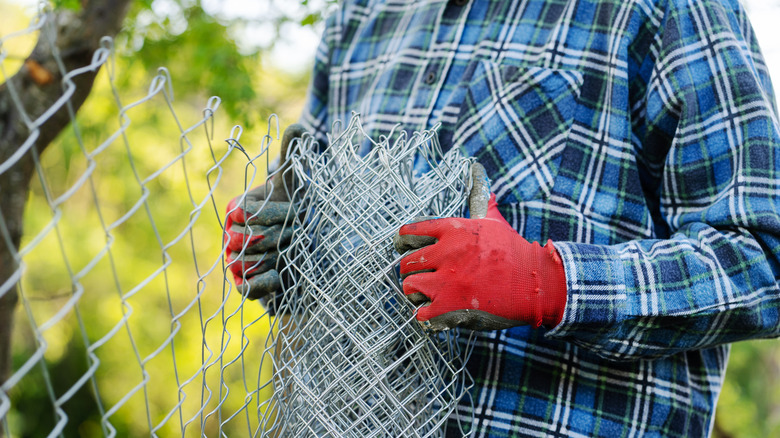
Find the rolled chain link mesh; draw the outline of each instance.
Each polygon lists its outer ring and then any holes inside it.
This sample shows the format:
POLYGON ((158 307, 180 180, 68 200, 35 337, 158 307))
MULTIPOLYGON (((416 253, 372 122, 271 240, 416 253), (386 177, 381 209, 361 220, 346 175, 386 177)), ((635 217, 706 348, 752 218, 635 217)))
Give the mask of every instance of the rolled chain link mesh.
MULTIPOLYGON (((44 115, 32 117, 12 89, 14 110, 28 131, 28 138, 0 164, 0 176, 15 169, 24 157, 31 156, 35 169, 24 218, 25 234, 19 247, 12 243, 4 213, 0 210, 0 246, 13 262, 12 276, 0 279, 0 296, 19 294, 13 331, 11 372, 0 386, 0 436, 436 436, 471 382, 463 367, 468 351, 452 332, 436 335, 424 333, 413 317, 415 309, 404 300, 395 268, 399 256, 392 251, 391 238, 398 225, 421 215, 448 216, 462 214, 468 161, 455 152, 442 156, 433 130, 411 136, 398 133, 371 140, 364 135, 356 117, 344 130, 338 128, 321 154, 309 136, 298 142, 286 169, 299 183, 292 195, 296 209, 289 225, 297 228, 281 274, 285 287, 274 316, 242 296, 232 283, 224 257, 224 213, 228 200, 268 180, 268 163, 278 147, 278 118, 270 117, 265 137, 242 141, 242 128, 235 126, 226 141, 214 140, 221 99, 212 96, 199 114, 174 105, 173 81, 165 67, 158 70, 143 93, 120 91, 116 83, 112 41, 106 38, 90 65, 64 75, 62 97, 44 115), (42 157, 33 146, 44 121, 69 104, 77 75, 99 68, 103 69, 90 99, 80 111, 114 113, 112 126, 97 129, 71 112, 71 125, 42 157), (354 150, 361 141, 377 142, 369 155, 360 158, 354 150), (414 159, 429 161, 430 171, 414 176, 414 159), (151 117, 167 128, 165 132, 147 131, 151 117)), ((41 16, 26 30, 0 38, 0 50, 11 40, 47 28, 41 16)), ((11 88, 4 50, 0 51, 1 81, 11 88)), ((0 187, 0 196, 7 196, 12 187, 0 187)))
POLYGON ((434 130, 417 133, 408 138, 404 133, 375 140, 367 137, 355 115, 346 129, 330 136, 328 146, 320 154, 311 138, 306 138, 290 156, 291 170, 300 189, 285 188, 294 194, 295 213, 290 216, 295 230, 290 247, 282 253, 286 293, 278 306, 278 336, 272 346, 275 353, 274 395, 269 403, 279 405, 276 421, 270 429, 284 436, 364 437, 369 436, 440 436, 443 423, 462 398, 471 381, 463 368, 468 350, 461 350, 452 332, 446 332, 437 337, 425 333, 415 318, 415 309, 405 300, 396 269, 400 257, 393 249, 392 238, 399 226, 421 216, 461 216, 467 196, 470 162, 455 149, 443 156, 434 130), (361 157, 357 152, 362 142, 374 142, 369 153, 361 157), (416 177, 415 161, 430 170, 416 177))

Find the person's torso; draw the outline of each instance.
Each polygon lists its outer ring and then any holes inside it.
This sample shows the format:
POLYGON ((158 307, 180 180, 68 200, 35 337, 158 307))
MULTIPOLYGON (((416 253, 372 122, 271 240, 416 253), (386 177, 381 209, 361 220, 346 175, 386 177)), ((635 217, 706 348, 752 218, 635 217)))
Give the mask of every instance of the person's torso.
MULTIPOLYGON (((513 227, 529 241, 566 241, 608 245, 630 240, 668 237, 668 227, 659 219, 657 195, 667 144, 640 142, 645 93, 653 65, 648 64, 664 11, 651 0, 395 1, 348 1, 329 23, 328 127, 336 120, 347 121, 353 112, 360 113, 366 132, 375 137, 389 132, 397 125, 409 132, 439 126, 442 148, 458 148, 477 158, 487 170, 502 213, 513 227)), ((543 329, 519 327, 502 331, 479 333, 468 368, 476 382, 472 395, 473 407, 465 401, 450 422, 449 432, 456 436, 458 418, 478 436, 702 436, 708 433, 728 354, 728 346, 691 352, 653 361, 611 362, 574 345, 545 338, 543 329)))

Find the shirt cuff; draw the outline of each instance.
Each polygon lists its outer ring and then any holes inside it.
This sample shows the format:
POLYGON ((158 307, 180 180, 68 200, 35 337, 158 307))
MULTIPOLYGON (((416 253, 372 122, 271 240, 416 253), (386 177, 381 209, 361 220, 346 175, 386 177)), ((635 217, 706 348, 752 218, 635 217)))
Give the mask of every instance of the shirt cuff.
POLYGON ((566 276, 567 292, 567 301, 561 322, 546 333, 547 337, 564 340, 574 338, 588 343, 588 338, 592 339, 602 335, 626 317, 629 305, 627 294, 624 267, 619 253, 613 246, 582 244, 567 242, 555 242, 555 246, 562 260, 566 276))

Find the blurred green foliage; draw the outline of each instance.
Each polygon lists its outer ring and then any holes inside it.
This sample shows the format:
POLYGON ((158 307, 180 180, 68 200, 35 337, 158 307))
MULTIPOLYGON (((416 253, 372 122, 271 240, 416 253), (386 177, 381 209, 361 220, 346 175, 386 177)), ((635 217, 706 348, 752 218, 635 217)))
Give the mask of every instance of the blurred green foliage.
POLYGON ((273 112, 272 102, 266 101, 256 94, 256 74, 260 68, 260 53, 241 54, 235 44, 231 42, 227 28, 198 7, 191 7, 182 11, 182 17, 187 23, 187 30, 181 34, 175 35, 165 32, 157 38, 146 37, 142 48, 136 52, 142 56, 132 56, 132 61, 140 63, 145 70, 153 70, 164 65, 169 69, 172 77, 176 78, 175 88, 186 93, 196 90, 205 95, 216 95, 221 97, 229 117, 241 122, 244 126, 251 126, 258 115, 273 112))
POLYGON ((735 437, 773 437, 780 436, 780 342, 775 339, 734 343, 732 348, 723 389, 719 400, 715 428, 713 436, 722 438, 735 437))
MULTIPOLYGON (((190 311, 179 319, 180 327, 170 323, 201 291, 200 309, 215 309, 225 300, 227 309, 237 310, 240 301, 236 294, 226 297, 220 266, 205 278, 208 288, 196 281, 219 256, 221 228, 217 220, 200 220, 192 231, 199 253, 192 256, 189 236, 167 250, 175 262, 167 267, 164 275, 153 276, 164 264, 159 243, 174 240, 196 204, 209 190, 206 182, 216 183, 217 175, 207 173, 214 162, 205 133, 187 158, 145 185, 151 203, 112 230, 111 257, 104 257, 78 281, 84 290, 74 289, 70 278, 99 257, 107 242, 101 223, 110 224, 128 212, 143 195, 134 172, 144 178, 176 158, 181 151, 178 126, 161 99, 128 113, 133 128, 126 139, 135 168, 131 170, 122 138, 96 158, 95 189, 99 200, 96 204, 87 185, 63 205, 57 227, 63 246, 52 232, 25 259, 28 265, 23 284, 28 312, 20 306, 14 338, 14 370, 23 366, 38 350, 44 355, 46 367, 35 366, 12 392, 14 409, 8 417, 15 437, 45 437, 62 417, 52 411, 52 399, 66 393, 90 365, 88 353, 100 358, 95 380, 81 387, 61 409, 68 419, 63 436, 102 436, 100 415, 148 379, 148 383, 108 417, 118 436, 141 436, 163 419, 146 410, 147 404, 165 413, 183 378, 191 376, 210 352, 200 344, 203 336, 218 346, 224 319, 230 333, 240 333, 245 326, 245 341, 234 340, 225 353, 236 355, 246 341, 254 346, 243 353, 247 361, 258 361, 262 354, 256 346, 267 336, 267 324, 248 324, 263 312, 251 303, 235 317, 190 311), (76 293, 80 300, 68 317, 36 339, 31 328, 68 305, 76 293), (128 299, 125 308, 118 296, 153 275, 150 283, 128 299), (176 362, 169 348, 153 355, 155 349, 175 332, 176 362), (87 352, 85 334, 91 345, 116 330, 116 334, 98 348, 87 352), (201 317, 216 316, 205 328, 201 317)), ((277 112, 284 126, 295 121, 303 103, 308 72, 290 73, 267 62, 267 49, 242 46, 231 27, 250 26, 244 19, 210 15, 197 1, 169 0, 175 12, 160 16, 152 0, 135 2, 124 32, 118 36, 114 81, 124 105, 142 96, 158 66, 167 66, 173 81, 177 114, 185 127, 199 119, 208 96, 221 96, 223 113, 218 116, 212 146, 217 158, 226 151, 222 140, 235 122, 244 126, 244 148, 257 154, 269 113, 277 112)), ((780 437, 780 342, 769 340, 734 344, 716 419, 714 437, 780 437)), ((120 126, 108 72, 103 70, 91 97, 78 115, 78 129, 68 128, 42 158, 52 199, 76 182, 90 164, 84 157, 120 126)), ((237 155, 226 161, 213 206, 207 206, 203 214, 221 215, 228 200, 245 189, 247 163, 237 155)), ((27 208, 25 245, 54 220, 43 185, 35 183, 27 208)), ((16 69, 34 42, 35 36, 8 41, 4 47, 11 54, 4 65, 7 71, 16 69)), ((321 20, 322 9, 313 8, 300 17, 274 16, 270 29, 278 33, 283 23, 292 21, 306 27, 321 20)), ((0 2, 0 28, 12 31, 12 23, 25 22, 20 8, 0 2)), ((195 379, 182 403, 186 408, 200 403, 200 379, 195 379)), ((178 420, 170 420, 159 436, 179 435, 178 420)), ((241 407, 244 398, 224 395, 228 406, 241 407)), ((226 367, 225 379, 244 380, 240 372, 226 367)), ((213 416, 206 423, 206 434, 217 435, 213 416)), ((78 8, 78 1, 57 1, 60 7, 78 8)), ((218 382, 220 376, 212 373, 205 378, 218 382)), ((237 436, 246 435, 247 429, 238 429, 237 436)))
MULTIPOLYGON (((304 101, 309 71, 292 71, 269 60, 269 48, 248 48, 231 28, 238 20, 212 15, 194 1, 166 0, 163 15, 154 1, 135 1, 125 29, 116 39, 116 57, 99 74, 89 99, 78 113, 76 125, 65 130, 40 159, 44 181, 34 180, 25 213, 25 274, 21 284, 22 302, 17 311, 13 341, 13 370, 19 370, 43 357, 10 392, 13 408, 7 417, 12 437, 42 437, 63 425, 62 436, 148 436, 150 428, 165 422, 157 436, 180 435, 183 423, 193 418, 186 434, 200 437, 201 421, 207 436, 218 436, 219 423, 227 419, 208 414, 221 402, 227 412, 240 412, 224 429, 232 436, 252 435, 259 402, 269 397, 269 387, 253 395, 246 408, 245 392, 223 390, 221 380, 236 388, 255 388, 269 377, 270 364, 258 375, 263 343, 270 332, 267 318, 252 324, 264 311, 256 302, 241 306, 241 297, 222 276, 220 219, 229 200, 264 180, 265 160, 254 169, 240 153, 234 153, 223 163, 221 174, 211 168, 227 151, 226 139, 235 123, 243 126, 242 145, 251 156, 258 154, 268 126, 276 137, 276 125, 267 121, 272 112, 278 114, 282 129, 296 120, 304 101), (125 135, 106 141, 121 126, 119 110, 144 97, 159 66, 168 68, 172 82, 176 118, 161 95, 126 112, 123 117, 131 122, 125 135), (188 135, 190 143, 181 141, 181 130, 199 121, 210 95, 222 98, 215 122, 188 135), (94 166, 93 176, 54 211, 49 204, 75 185, 94 166), (214 364, 204 375, 197 373, 203 361, 214 364), (166 421, 165 417, 178 402, 183 408, 166 421), (96 378, 79 381, 92 366, 96 378), (195 223, 191 233, 181 235, 188 222, 195 223), (114 430, 105 429, 100 418, 105 416, 114 430), (36 328, 56 320, 37 336, 36 328), (208 196, 210 186, 216 187, 212 203, 208 196), (201 402, 207 406, 202 415, 196 415, 201 402), (201 391, 205 381, 213 393, 201 391), (232 365, 229 359, 242 357, 232 365)), ((10 39, 4 47, 9 53, 2 66, 9 75, 22 64, 38 35, 10 39)), ((30 19, 22 8, 0 1, 0 36, 26 27, 30 19)), ((276 17, 272 20, 309 21, 309 15, 322 16, 314 6, 300 17, 276 17)), ((270 156, 278 155, 278 141, 271 142, 270 156)), ((273 22, 269 32, 278 32, 273 22)))

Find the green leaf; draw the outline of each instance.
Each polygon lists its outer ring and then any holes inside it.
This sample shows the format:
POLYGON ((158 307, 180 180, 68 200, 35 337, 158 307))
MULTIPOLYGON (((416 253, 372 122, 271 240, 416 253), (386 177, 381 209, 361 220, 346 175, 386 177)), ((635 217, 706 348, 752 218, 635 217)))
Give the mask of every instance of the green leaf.
POLYGON ((74 11, 80 11, 82 8, 81 2, 78 0, 54 0, 55 9, 68 9, 74 11))
POLYGON ((309 14, 301 20, 300 24, 303 26, 309 26, 319 21, 320 17, 321 16, 317 13, 311 13, 313 14, 309 14))

